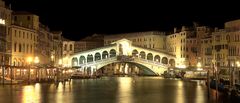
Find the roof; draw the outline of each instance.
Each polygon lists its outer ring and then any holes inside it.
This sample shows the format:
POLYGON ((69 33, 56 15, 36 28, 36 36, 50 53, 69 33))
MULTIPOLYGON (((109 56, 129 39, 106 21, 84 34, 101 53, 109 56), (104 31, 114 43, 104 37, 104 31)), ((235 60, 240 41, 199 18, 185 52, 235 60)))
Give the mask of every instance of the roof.
POLYGON ((31 12, 25 11, 15 11, 11 14, 16 15, 37 15, 32 13, 31 12))

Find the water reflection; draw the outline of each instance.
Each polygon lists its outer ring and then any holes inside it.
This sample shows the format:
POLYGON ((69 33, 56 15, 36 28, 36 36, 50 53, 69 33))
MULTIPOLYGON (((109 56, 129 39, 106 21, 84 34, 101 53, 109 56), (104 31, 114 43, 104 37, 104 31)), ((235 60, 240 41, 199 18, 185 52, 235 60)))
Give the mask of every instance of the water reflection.
POLYGON ((23 92, 22 103, 41 103, 40 99, 40 95, 39 94, 40 88, 39 84, 34 85, 36 86, 31 85, 29 86, 24 86, 23 88, 23 92))
MULTIPOLYGON (((204 84, 193 81, 187 81, 167 79, 148 77, 135 77, 137 78, 129 77, 117 77, 119 78, 111 77, 107 77, 105 78, 97 79, 75 80, 71 82, 62 83, 54 84, 40 84, 21 86, 22 85, 12 86, 0 86, 0 103, 62 103, 212 103, 216 102, 213 97, 215 93, 211 92, 212 96, 210 101, 207 96, 207 89, 204 84)), ((228 103, 227 101, 224 103, 228 103)))
POLYGON ((176 97, 175 102, 176 103, 186 103, 185 100, 185 96, 184 98, 185 94, 184 91, 183 82, 181 81, 177 81, 177 85, 176 94, 174 95, 176 95, 175 99, 176 97))
POLYGON ((125 77, 127 78, 119 78, 118 81, 119 84, 118 89, 118 94, 117 99, 118 99, 117 101, 121 103, 130 103, 134 102, 132 100, 133 96, 131 95, 133 95, 132 92, 133 91, 132 88, 133 79, 131 78, 125 77))

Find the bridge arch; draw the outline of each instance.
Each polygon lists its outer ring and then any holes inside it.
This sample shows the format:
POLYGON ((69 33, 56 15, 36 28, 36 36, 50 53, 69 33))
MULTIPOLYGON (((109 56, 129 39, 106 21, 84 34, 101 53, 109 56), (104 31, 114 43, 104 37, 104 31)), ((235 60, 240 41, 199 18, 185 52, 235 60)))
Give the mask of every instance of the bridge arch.
POLYGON ((116 50, 115 49, 111 49, 110 52, 110 57, 115 57, 116 55, 116 50))
POLYGON ((102 59, 104 59, 108 58, 108 52, 107 51, 103 51, 102 54, 102 59))
POLYGON ((163 65, 164 64, 168 64, 168 58, 167 57, 163 57, 162 60, 163 65))
POLYGON ((79 64, 82 64, 86 63, 86 58, 84 56, 80 56, 79 60, 79 64))
POLYGON ((153 54, 152 53, 148 53, 147 56, 147 60, 149 60, 153 61, 153 54))
POLYGON ((72 64, 73 66, 77 66, 78 65, 78 61, 77 57, 73 57, 75 58, 72 58, 72 64))
POLYGON ((93 55, 92 54, 88 54, 87 57, 87 62, 93 62, 93 55))
POLYGON ((160 62, 160 56, 159 55, 155 55, 154 60, 154 61, 159 62, 160 62))
MULTIPOLYGON (((134 64, 136 66, 140 69, 144 71, 146 74, 144 75, 158 75, 160 74, 156 73, 153 71, 148 67, 140 63, 134 62, 124 62, 127 63, 134 64)), ((106 64, 96 67, 96 70, 98 70, 103 67, 113 63, 123 63, 118 61, 112 61, 114 62, 110 62, 106 64)))
POLYGON ((95 61, 101 60, 101 55, 98 51, 96 54, 95 52, 95 61))
POLYGON ((170 59, 169 62, 170 66, 175 66, 175 60, 174 59, 170 59))
POLYGON ((143 51, 141 51, 140 54, 140 58, 145 59, 146 53, 143 51))
POLYGON ((134 57, 138 57, 138 52, 135 48, 132 52, 132 56, 134 57))

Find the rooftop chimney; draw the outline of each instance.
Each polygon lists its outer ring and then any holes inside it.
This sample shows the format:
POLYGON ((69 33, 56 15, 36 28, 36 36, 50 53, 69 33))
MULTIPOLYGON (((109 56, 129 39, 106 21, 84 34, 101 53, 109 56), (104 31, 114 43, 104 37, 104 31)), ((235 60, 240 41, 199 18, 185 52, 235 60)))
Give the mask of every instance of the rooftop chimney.
POLYGON ((177 31, 177 28, 175 26, 174 28, 174 33, 178 32, 177 31))

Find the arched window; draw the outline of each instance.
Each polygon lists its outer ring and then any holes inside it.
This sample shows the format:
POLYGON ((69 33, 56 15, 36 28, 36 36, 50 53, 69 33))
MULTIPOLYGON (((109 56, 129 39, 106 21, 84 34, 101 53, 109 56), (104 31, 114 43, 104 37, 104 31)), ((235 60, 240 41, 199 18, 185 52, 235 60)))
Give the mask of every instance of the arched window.
POLYGON ((17 43, 14 43, 14 52, 16 52, 17 48, 17 43))
POLYGON ((152 53, 148 53, 147 56, 147 60, 153 60, 153 56, 152 53))
POLYGON ((86 60, 84 56, 80 56, 79 64, 82 64, 86 63, 86 60))
POLYGON ((101 60, 101 54, 100 53, 96 53, 95 56, 95 61, 101 60))
POLYGON ((72 51, 72 44, 70 44, 70 51, 72 51))
POLYGON ((102 55, 102 59, 104 59, 108 58, 108 52, 107 51, 103 51, 102 55))
POLYGON ((33 51, 32 44, 30 48, 32 49, 30 49, 30 53, 33 53, 33 51))
POLYGON ((23 44, 22 51, 25 52, 25 44, 23 44))
POLYGON ((88 54, 87 57, 87 62, 93 62, 93 55, 92 54, 88 54))
POLYGON ((162 58, 162 63, 164 64, 168 64, 168 59, 165 57, 162 58))
POLYGON ((111 49, 110 52, 110 57, 115 57, 116 55, 116 51, 113 49, 111 49))
POLYGON ((146 52, 142 51, 140 53, 140 58, 145 59, 146 54, 144 53, 146 52))
POLYGON ((67 44, 64 45, 64 49, 66 52, 67 48, 67 44))
POLYGON ((28 54, 29 50, 29 45, 27 43, 27 50, 26 50, 28 54))
POLYGON ((134 57, 138 57, 138 52, 135 48, 132 52, 132 56, 134 57))
POLYGON ((19 44, 19 52, 23 51, 22 50, 21 44, 19 44))

